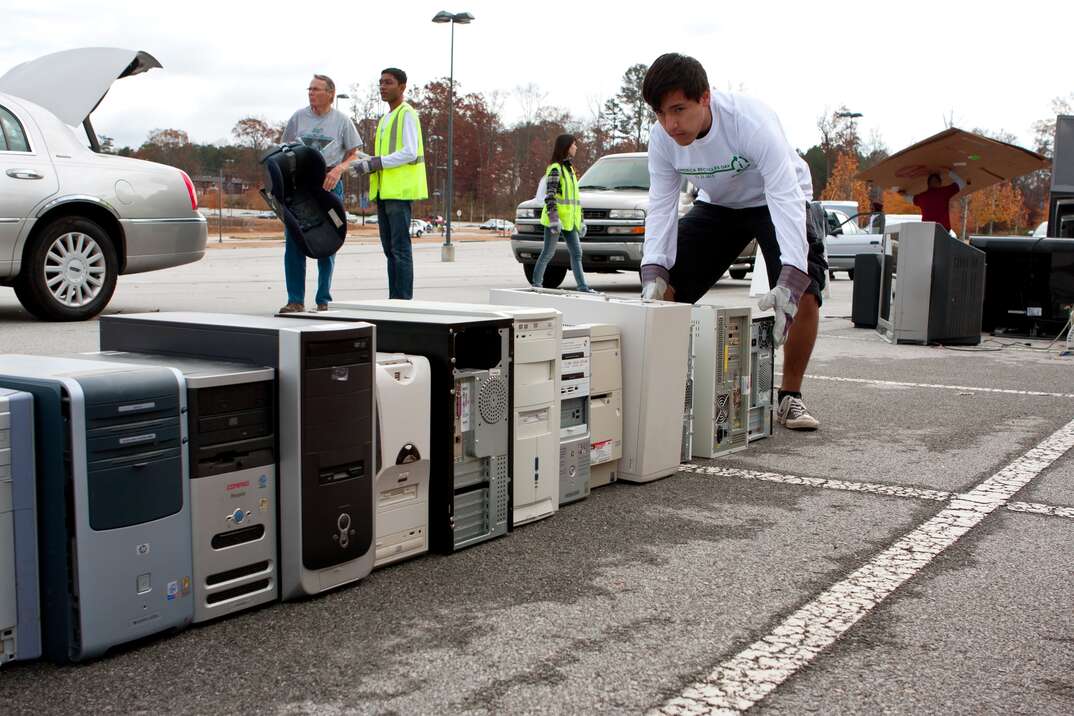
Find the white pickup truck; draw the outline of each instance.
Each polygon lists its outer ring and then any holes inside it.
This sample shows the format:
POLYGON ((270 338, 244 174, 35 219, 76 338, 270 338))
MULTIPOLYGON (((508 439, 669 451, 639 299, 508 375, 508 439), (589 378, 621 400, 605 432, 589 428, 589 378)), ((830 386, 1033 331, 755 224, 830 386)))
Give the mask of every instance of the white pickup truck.
MULTIPOLYGON (((639 271, 643 254, 649 183, 647 153, 641 152, 605 155, 579 178, 580 199, 588 233, 581 241, 584 272, 613 273, 622 270, 639 271)), ((534 265, 543 247, 543 229, 540 218, 544 204, 542 198, 535 198, 518 204, 511 243, 514 256, 522 264, 527 281, 531 281, 534 265)), ((566 245, 561 240, 544 276, 544 287, 557 288, 568 272, 570 264, 566 245)), ((729 271, 732 278, 741 279, 752 269, 755 250, 752 241, 729 271)), ((679 206, 680 217, 689 210, 696 196, 695 188, 685 178, 682 183, 679 206)))

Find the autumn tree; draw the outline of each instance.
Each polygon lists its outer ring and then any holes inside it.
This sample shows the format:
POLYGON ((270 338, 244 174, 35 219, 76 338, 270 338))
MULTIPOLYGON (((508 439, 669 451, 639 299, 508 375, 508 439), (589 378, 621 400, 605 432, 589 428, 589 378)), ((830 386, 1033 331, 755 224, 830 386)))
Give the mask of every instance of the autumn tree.
POLYGON ((237 143, 241 146, 247 147, 259 153, 281 140, 275 129, 264 117, 250 116, 240 119, 234 126, 231 132, 237 143))
POLYGON ((858 202, 859 212, 867 211, 870 204, 868 190, 865 183, 854 178, 859 170, 859 161, 857 155, 846 150, 837 155, 831 175, 821 195, 821 199, 828 200, 843 200, 852 199, 858 202))
POLYGON ((850 116, 851 112, 843 105, 831 112, 827 111, 817 119, 817 126, 821 136, 820 147, 826 157, 826 175, 832 174, 834 164, 841 153, 849 153, 858 156, 860 144, 855 118, 850 116))

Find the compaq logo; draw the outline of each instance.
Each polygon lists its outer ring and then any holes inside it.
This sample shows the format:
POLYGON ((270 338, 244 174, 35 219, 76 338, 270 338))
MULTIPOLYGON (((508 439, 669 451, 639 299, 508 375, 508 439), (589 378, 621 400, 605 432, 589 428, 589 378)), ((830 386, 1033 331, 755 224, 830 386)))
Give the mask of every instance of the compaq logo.
POLYGON ((246 488, 250 486, 249 480, 244 480, 244 481, 233 483, 227 484, 226 490, 229 491, 236 489, 246 488))

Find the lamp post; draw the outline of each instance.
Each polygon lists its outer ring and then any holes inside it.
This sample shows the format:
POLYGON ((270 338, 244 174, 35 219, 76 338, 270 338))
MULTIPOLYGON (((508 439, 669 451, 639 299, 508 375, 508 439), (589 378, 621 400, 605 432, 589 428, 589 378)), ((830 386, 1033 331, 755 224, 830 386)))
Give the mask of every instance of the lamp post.
POLYGON ((431 19, 435 23, 451 23, 451 33, 449 79, 448 120, 448 131, 447 135, 448 149, 446 192, 445 202, 446 208, 445 220, 446 224, 445 242, 442 246, 442 262, 454 262, 455 251, 451 241, 451 233, 454 161, 453 156, 453 125, 454 103, 453 68, 454 24, 468 24, 474 20, 474 16, 467 12, 457 13, 450 13, 446 11, 440 11, 431 19))
POLYGON ((350 95, 341 93, 335 96, 335 107, 338 111, 338 103, 340 99, 350 99, 350 95))
POLYGON ((218 198, 219 202, 218 217, 218 243, 222 243, 223 214, 224 194, 224 168, 226 164, 231 164, 235 161, 231 159, 224 159, 221 163, 219 172, 219 193, 218 198))

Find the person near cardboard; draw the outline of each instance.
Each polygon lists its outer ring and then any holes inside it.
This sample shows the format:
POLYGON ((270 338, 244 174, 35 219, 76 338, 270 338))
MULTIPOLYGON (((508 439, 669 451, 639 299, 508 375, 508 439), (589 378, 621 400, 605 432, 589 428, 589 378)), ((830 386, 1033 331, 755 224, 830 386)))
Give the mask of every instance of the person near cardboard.
POLYGON ((777 419, 786 427, 797 430, 816 430, 820 422, 808 412, 802 399, 801 385, 816 338, 827 267, 823 246, 827 218, 819 204, 811 204, 812 184, 809 168, 790 145, 773 110, 754 98, 711 91, 705 70, 697 60, 674 52, 657 57, 644 78, 641 94, 658 117, 651 131, 648 152, 650 179, 649 202, 641 271, 643 299, 696 303, 714 285, 754 237, 765 258, 771 289, 758 301, 761 310, 775 310, 775 344, 784 346, 784 367, 777 419), (698 199, 682 219, 677 218, 682 177, 687 177, 698 189, 698 199))
MULTIPOLYGON (((951 225, 949 207, 950 201, 967 186, 967 182, 952 170, 948 170, 948 174, 952 180, 951 184, 943 185, 940 173, 930 173, 927 179, 928 187, 925 191, 912 196, 912 204, 922 209, 922 222, 934 222, 943 226, 947 231, 951 231, 951 225)), ((911 200, 907 192, 902 190, 901 194, 911 200)))

